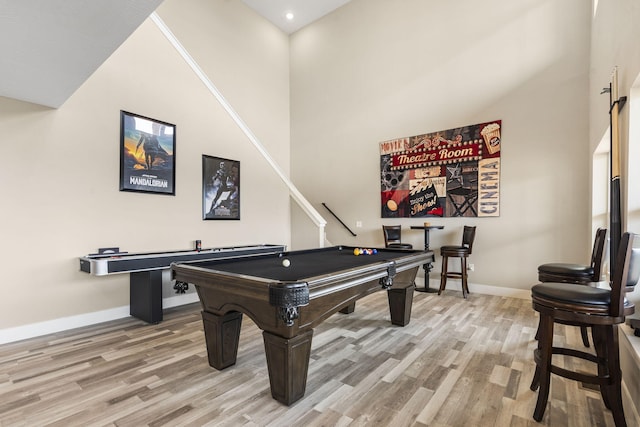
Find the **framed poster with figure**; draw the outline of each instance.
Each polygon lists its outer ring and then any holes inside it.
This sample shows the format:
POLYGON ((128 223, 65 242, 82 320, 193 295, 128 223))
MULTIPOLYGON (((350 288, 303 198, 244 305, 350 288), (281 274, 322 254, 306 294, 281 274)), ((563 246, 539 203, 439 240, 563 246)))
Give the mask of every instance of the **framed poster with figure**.
POLYGON ((127 191, 162 194, 175 195, 175 167, 176 125, 127 112, 121 110, 120 173, 120 191, 127 191))
POLYGON ((202 157, 202 207, 204 220, 240 220, 240 163, 239 161, 204 155, 202 157))

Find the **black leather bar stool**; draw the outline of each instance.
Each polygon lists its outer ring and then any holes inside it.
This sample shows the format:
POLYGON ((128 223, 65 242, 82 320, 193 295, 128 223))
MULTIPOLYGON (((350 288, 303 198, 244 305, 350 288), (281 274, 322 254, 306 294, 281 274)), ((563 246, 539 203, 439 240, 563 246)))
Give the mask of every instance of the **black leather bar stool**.
POLYGON ((412 244, 402 243, 401 238, 401 225, 396 225, 388 226, 382 225, 385 243, 385 248, 404 249, 413 249, 412 244))
POLYGON ((476 226, 464 226, 461 246, 442 246, 440 250, 442 258, 441 278, 438 296, 446 287, 447 278, 456 278, 461 279, 461 285, 464 299, 466 299, 469 292, 468 287, 467 260, 468 256, 472 254, 472 249, 475 236, 476 226), (461 264, 461 268, 460 272, 455 272, 448 271, 448 258, 460 258, 461 264))
MULTIPOLYGON (((593 284, 600 281, 606 239, 607 229, 603 228, 599 228, 596 232, 592 251, 590 264, 588 265, 565 263, 549 263, 538 266, 538 280, 541 282, 553 282, 570 283, 586 285, 593 284)), ((580 328, 584 346, 589 347, 589 341, 586 327, 580 328)))
POLYGON ((590 264, 588 265, 565 263, 549 263, 538 266, 538 280, 541 282, 558 282, 582 284, 587 284, 600 281, 601 271, 606 240, 607 229, 600 228, 596 231, 590 264))
POLYGON ((532 287, 532 298, 533 308, 540 313, 540 323, 538 345, 534 353, 536 368, 530 390, 539 390, 533 417, 536 421, 542 421, 547 404, 550 388, 550 377, 552 373, 572 380, 599 385, 604 404, 612 413, 616 427, 626 426, 622 403, 620 362, 618 340, 618 325, 624 322, 626 316, 632 314, 636 307, 625 298, 625 294, 633 290, 640 277, 640 248, 633 248, 634 234, 624 232, 615 264, 614 276, 609 289, 556 282, 541 283, 532 287), (559 323, 592 328, 594 342, 595 354, 570 348, 553 346, 554 324, 559 323), (552 363, 554 355, 579 358, 597 364, 597 374, 588 374, 563 368, 552 363))

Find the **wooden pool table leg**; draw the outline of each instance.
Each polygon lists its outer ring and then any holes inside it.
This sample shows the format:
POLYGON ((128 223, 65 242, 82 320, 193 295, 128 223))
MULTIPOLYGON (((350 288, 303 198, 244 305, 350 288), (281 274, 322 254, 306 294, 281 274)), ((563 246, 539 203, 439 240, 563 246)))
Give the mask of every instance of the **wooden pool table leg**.
POLYGON ((238 312, 230 312, 220 316, 206 311, 202 311, 202 315, 208 356, 210 366, 220 370, 235 364, 236 362, 238 346, 242 320, 242 313, 238 312))
POLYGON ((350 314, 354 312, 356 303, 354 302, 342 308, 339 312, 343 314, 350 314))
POLYGON ((403 326, 408 325, 410 321, 413 297, 415 286, 408 286, 410 287, 397 289, 395 288, 387 289, 391 321, 393 325, 403 326))
POLYGON ((309 330, 289 339, 263 331, 263 337, 268 368, 272 397, 285 405, 289 405, 303 397, 305 393, 313 330, 309 330))

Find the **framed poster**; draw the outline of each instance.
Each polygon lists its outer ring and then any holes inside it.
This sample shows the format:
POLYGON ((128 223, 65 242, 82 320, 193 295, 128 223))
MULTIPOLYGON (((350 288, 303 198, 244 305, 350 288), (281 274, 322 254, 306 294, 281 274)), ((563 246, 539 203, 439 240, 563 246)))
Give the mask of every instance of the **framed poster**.
POLYGON ((175 151, 176 125, 131 113, 121 110, 120 172, 120 191, 127 191, 162 194, 175 195, 175 151))
POLYGON ((203 220, 240 220, 240 162, 233 160, 204 155, 202 157, 202 198, 203 220))

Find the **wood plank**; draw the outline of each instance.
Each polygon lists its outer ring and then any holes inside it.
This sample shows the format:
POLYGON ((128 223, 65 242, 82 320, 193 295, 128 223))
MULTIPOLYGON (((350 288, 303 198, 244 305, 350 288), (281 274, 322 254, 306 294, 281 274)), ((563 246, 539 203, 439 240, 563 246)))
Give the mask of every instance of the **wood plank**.
MULTIPOLYGON (((598 392, 572 381, 553 376, 549 405, 542 424, 531 419, 537 395, 528 388, 534 370, 533 357, 537 317, 528 300, 472 294, 465 301, 455 291, 441 295, 415 293, 412 320, 405 328, 390 325, 386 295, 377 292, 359 301, 354 313, 334 315, 314 330, 306 396, 289 408, 271 399, 262 333, 246 315, 243 321, 236 365, 219 372, 208 365, 199 303, 166 310, 163 323, 151 326, 130 318, 0 346, 0 426, 46 425, 129 426, 201 425, 256 426, 306 425, 311 426, 357 426, 364 425, 427 426, 497 425, 528 426, 572 425, 577 426, 614 426, 610 412, 605 408, 598 392)), ((557 325, 556 342, 583 347, 578 328, 557 325)), ((560 359, 558 365, 590 371, 591 366, 560 359)), ((629 426, 640 426, 633 410, 625 411, 629 426)))

